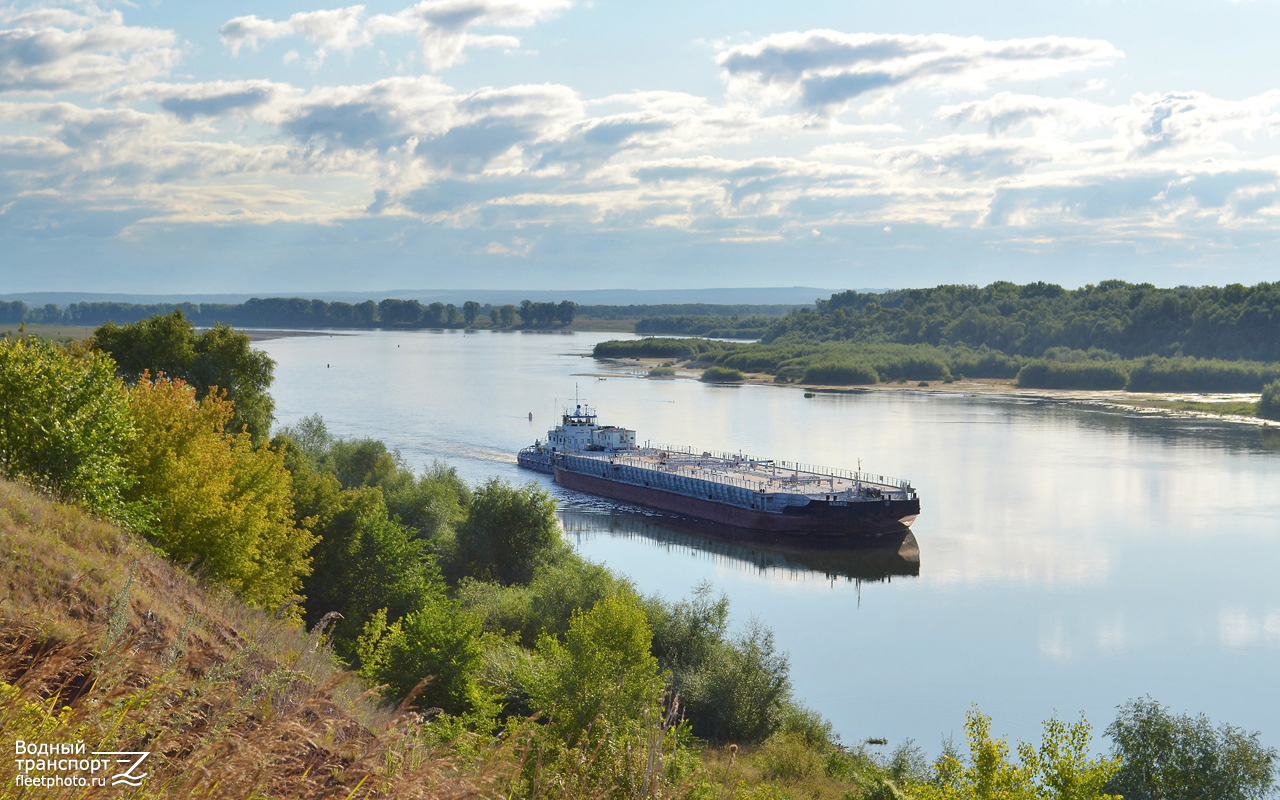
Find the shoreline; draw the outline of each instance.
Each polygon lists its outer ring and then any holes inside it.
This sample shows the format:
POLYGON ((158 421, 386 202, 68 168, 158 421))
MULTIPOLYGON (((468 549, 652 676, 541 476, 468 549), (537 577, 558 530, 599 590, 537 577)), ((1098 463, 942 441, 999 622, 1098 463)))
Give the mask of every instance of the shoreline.
MULTIPOLYGON (((1178 418, 1214 420, 1263 428, 1280 429, 1280 421, 1245 415, 1176 407, 1176 403, 1213 404, 1257 403, 1261 396, 1257 393, 1193 392, 1128 392, 1124 390, 1087 390, 1023 388, 1006 379, 964 379, 946 383, 942 381, 887 383, 859 386, 843 386, 793 383, 777 384, 769 374, 747 373, 743 381, 723 385, 753 384, 800 390, 817 394, 845 394, 867 392, 920 392, 1057 402, 1155 416, 1178 418)), ((630 366, 637 368, 629 372, 585 372, 598 378, 619 377, 653 380, 700 380, 703 369, 676 367, 676 375, 650 378, 647 372, 670 359, 599 359, 600 362, 623 368, 630 366)))

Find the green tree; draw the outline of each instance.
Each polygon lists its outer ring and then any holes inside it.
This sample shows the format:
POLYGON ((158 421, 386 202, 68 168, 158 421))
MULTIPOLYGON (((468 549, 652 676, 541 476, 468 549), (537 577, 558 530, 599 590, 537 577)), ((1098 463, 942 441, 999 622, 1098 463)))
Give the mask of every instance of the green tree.
POLYGON ((568 325, 572 323, 577 313, 577 304, 572 301, 564 300, 556 308, 556 318, 559 323, 563 325, 568 325))
POLYGON ((539 566, 549 562, 564 550, 555 513, 555 504, 549 493, 532 482, 522 487, 514 487, 498 479, 492 479, 476 490, 467 518, 457 527, 457 558, 454 575, 468 575, 481 580, 494 580, 504 583, 528 583, 539 566))
POLYGON ((305 584, 307 622, 312 625, 332 611, 342 615, 333 632, 334 648, 345 657, 353 655, 355 643, 363 628, 381 608, 392 623, 422 607, 430 599, 439 575, 423 541, 415 536, 413 531, 389 518, 381 490, 375 486, 344 490, 326 497, 322 487, 315 513, 314 529, 321 539, 313 551, 314 570, 305 584))
POLYGON ((438 708, 450 714, 482 714, 491 718, 497 703, 478 681, 483 659, 479 621, 462 610, 456 602, 445 597, 441 586, 436 583, 418 608, 393 623, 387 624, 387 609, 379 609, 365 626, 356 646, 361 663, 360 674, 375 683, 385 685, 390 699, 400 701, 419 689, 413 703, 420 708, 438 708))
POLYGON ((592 727, 608 730, 639 719, 645 711, 657 709, 663 687, 663 681, 651 651, 651 633, 643 607, 632 591, 623 590, 601 600, 590 611, 576 613, 571 621, 563 643, 547 633, 540 637, 535 651, 538 665, 528 677, 526 687, 533 707, 547 715, 558 738, 571 746, 577 745, 592 727))
POLYGON ((173 558, 192 563, 212 581, 229 587, 252 605, 272 609, 295 597, 311 567, 308 555, 316 538, 308 531, 295 525, 292 481, 282 453, 270 447, 254 447, 248 434, 224 433, 233 412, 229 401, 220 393, 196 401, 194 389, 181 381, 164 378, 152 381, 145 371, 128 395, 137 435, 126 450, 126 463, 138 480, 128 491, 127 499, 152 511, 145 532, 173 558))
POLYGON ((136 435, 124 387, 115 374, 115 365, 109 357, 97 352, 80 352, 29 336, 13 340, 0 338, 0 467, 8 477, 21 477, 50 489, 66 499, 78 500, 96 512, 123 519, 126 515, 123 496, 132 481, 123 455, 136 435))
POLYGON ((1207 716, 1174 715, 1165 707, 1148 697, 1131 700, 1121 706, 1116 720, 1105 730, 1114 743, 1113 754, 1121 761, 1120 769, 1108 786, 1108 790, 1121 794, 1128 800, 1199 800, 1204 797, 1219 800, 1259 800, 1270 795, 1276 786, 1277 749, 1262 746, 1257 732, 1249 733, 1226 724, 1215 727, 1207 716))
POLYGON ((511 304, 505 304, 498 309, 500 319, 502 327, 510 327, 514 325, 518 311, 516 306, 511 304))
POLYGON ((1275 381, 1266 385, 1263 389, 1256 413, 1260 418, 1275 420, 1280 420, 1280 381, 1275 381))
POLYGON ((465 324, 469 326, 474 324, 478 316, 481 307, 479 303, 475 301, 465 301, 462 308, 463 317, 465 324))
POLYGON ((197 335, 194 326, 179 309, 167 314, 160 314, 123 326, 110 321, 94 330, 93 345, 113 358, 122 377, 129 383, 138 381, 144 373, 182 379, 195 387, 198 400, 221 389, 234 405, 234 411, 226 430, 232 434, 247 429, 256 444, 264 442, 268 435, 275 404, 268 392, 273 376, 274 362, 264 353, 253 348, 247 335, 219 323, 197 335))

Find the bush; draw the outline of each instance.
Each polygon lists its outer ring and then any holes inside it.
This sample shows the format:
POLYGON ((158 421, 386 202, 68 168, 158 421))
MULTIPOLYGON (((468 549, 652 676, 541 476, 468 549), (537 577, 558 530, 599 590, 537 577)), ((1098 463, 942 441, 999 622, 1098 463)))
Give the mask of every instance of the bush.
POLYGON ((713 348, 713 343, 695 339, 655 338, 651 337, 637 340, 612 340, 598 343, 593 349, 593 358, 643 358, 686 359, 692 358, 713 348))
POLYGON ((525 682, 532 707, 547 715, 558 739, 572 746, 577 745, 592 727, 608 730, 622 727, 657 709, 663 686, 656 661, 651 652, 651 631, 638 598, 629 591, 620 591, 600 601, 589 611, 573 615, 563 644, 549 633, 540 636, 536 649, 537 664, 525 682))
POLYGON ((813 384, 838 385, 861 385, 878 383, 879 375, 875 369, 864 364, 843 364, 827 363, 808 367, 803 373, 800 379, 802 383, 813 384))
POLYGON ((825 771, 826 757, 823 752, 810 746, 802 735, 795 733, 778 733, 767 740, 761 747, 754 758, 766 780, 776 780, 784 783, 793 783, 822 775, 825 771))
POLYGON ((439 708, 449 714, 490 713, 497 707, 495 701, 480 685, 478 680, 483 658, 478 620, 461 610, 457 603, 444 597, 442 592, 435 592, 416 610, 388 626, 386 609, 379 610, 365 626, 356 648, 361 660, 360 675, 376 684, 385 685, 387 697, 396 703, 408 697, 416 688, 419 692, 412 702, 419 708, 439 708))
POLYGON ((743 373, 739 370, 716 365, 708 367, 702 374, 701 379, 704 382, 715 383, 721 383, 738 382, 744 379, 743 373))
POLYGON ((457 559, 453 569, 455 575, 467 575, 482 580, 495 580, 502 583, 528 583, 539 566, 548 563, 564 551, 554 501, 546 490, 533 483, 516 488, 498 479, 491 479, 475 492, 467 518, 457 528, 457 559))
POLYGON ((687 680, 683 702, 695 734, 708 740, 752 743, 764 741, 777 730, 782 721, 791 689, 788 656, 776 651, 771 631, 754 621, 747 630, 732 641, 715 647, 695 672, 687 680))
POLYGON ((355 642, 366 623, 381 609, 385 609, 387 618, 393 622, 416 610, 429 600, 439 579, 438 571, 423 542, 412 530, 389 519, 381 491, 374 487, 338 491, 320 505, 314 530, 321 537, 313 552, 314 572, 305 584, 308 624, 314 624, 331 612, 339 612, 343 618, 335 625, 333 637, 336 650, 345 657, 353 655, 355 642))
POLYGON ((1280 380, 1268 384, 1263 388, 1261 398, 1257 406, 1256 415, 1262 418, 1273 420, 1280 420, 1280 380))
POLYGON ((13 340, 0 338, 0 467, 10 477, 21 477, 57 492, 62 498, 78 500, 93 511, 122 519, 125 515, 124 493, 131 481, 124 459, 124 451, 135 435, 123 384, 114 376, 115 366, 111 359, 96 352, 78 357, 66 348, 30 337, 13 340))
POLYGON ((1086 720, 1069 725, 1056 719, 1045 721, 1042 741, 1038 749, 1027 743, 1017 744, 1018 762, 1011 761, 1011 748, 1007 739, 994 739, 991 734, 991 719, 974 709, 967 714, 965 726, 969 747, 967 760, 948 748, 936 763, 936 780, 931 784, 913 784, 908 792, 911 797, 927 800, 958 800, 962 798, 997 797, 1018 800, 1049 797, 1079 800, 1114 800, 1110 794, 1103 794, 1103 787, 1119 767, 1118 763, 1109 759, 1094 760, 1087 755, 1091 742, 1091 728, 1086 720))
POLYGON ((1267 381, 1280 379, 1280 366, 1244 361, 1230 361, 1184 358, 1171 359, 1149 358, 1132 369, 1128 388, 1132 391, 1259 392, 1267 381))
POLYGON ((1016 384, 1023 387, 1057 389, 1086 389, 1101 390, 1124 389, 1128 381, 1128 373, 1123 363, 1094 361, 1068 362, 1039 360, 1027 364, 1017 373, 1016 384))
POLYGON ((1275 787, 1275 769, 1280 753, 1261 744, 1257 732, 1249 733, 1225 724, 1215 728, 1207 716, 1174 715, 1149 697, 1128 701, 1105 733, 1114 741, 1113 755, 1120 760, 1121 768, 1107 786, 1108 791, 1120 793, 1128 800, 1189 800, 1203 798, 1219 800, 1259 800, 1268 796, 1275 787))
POLYGON ((543 632, 560 638, 566 633, 573 615, 592 608, 603 599, 625 588, 625 583, 603 566, 585 561, 569 551, 553 563, 540 566, 527 586, 505 586, 466 579, 460 584, 458 594, 464 605, 481 618, 487 631, 516 634, 522 645, 533 647, 543 632))

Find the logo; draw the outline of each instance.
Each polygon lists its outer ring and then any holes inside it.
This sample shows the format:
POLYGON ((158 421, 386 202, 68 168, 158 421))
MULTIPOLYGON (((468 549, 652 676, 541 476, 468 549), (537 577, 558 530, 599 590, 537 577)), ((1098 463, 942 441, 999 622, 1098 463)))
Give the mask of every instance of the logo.
POLYGON ((140 769, 143 761, 150 756, 150 751, 97 751, 92 754, 98 756, 116 756, 115 760, 117 764, 128 764, 129 766, 122 772, 117 773, 111 776, 111 786, 126 784, 135 788, 139 787, 144 779, 148 776, 147 771, 135 774, 135 770, 140 769))
POLYGON ((126 786, 138 789, 149 774, 143 767, 144 761, 151 755, 151 751, 88 751, 84 741, 73 743, 28 742, 20 739, 15 742, 16 767, 15 785, 22 787, 35 787, 48 788, 126 786))

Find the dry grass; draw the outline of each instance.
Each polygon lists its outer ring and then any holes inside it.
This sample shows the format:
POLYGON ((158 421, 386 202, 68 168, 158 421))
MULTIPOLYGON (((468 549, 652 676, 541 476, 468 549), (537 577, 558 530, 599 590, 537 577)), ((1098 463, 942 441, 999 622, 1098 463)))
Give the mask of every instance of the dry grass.
MULTIPOLYGON (((365 698, 370 689, 336 665, 324 644, 288 619, 273 619, 205 588, 129 534, 15 484, 0 484, 0 637, 0 680, 17 688, 0 705, 0 741, 85 742, 91 750, 152 751, 149 779, 138 790, 111 792, 118 797, 226 797, 337 798, 378 796, 436 798, 480 797, 504 778, 509 754, 484 751, 464 764, 456 748, 435 746, 428 725, 415 716, 381 709, 365 698)), ((85 789, 16 790, 14 759, 0 759, 0 797, 82 797, 85 789)))

